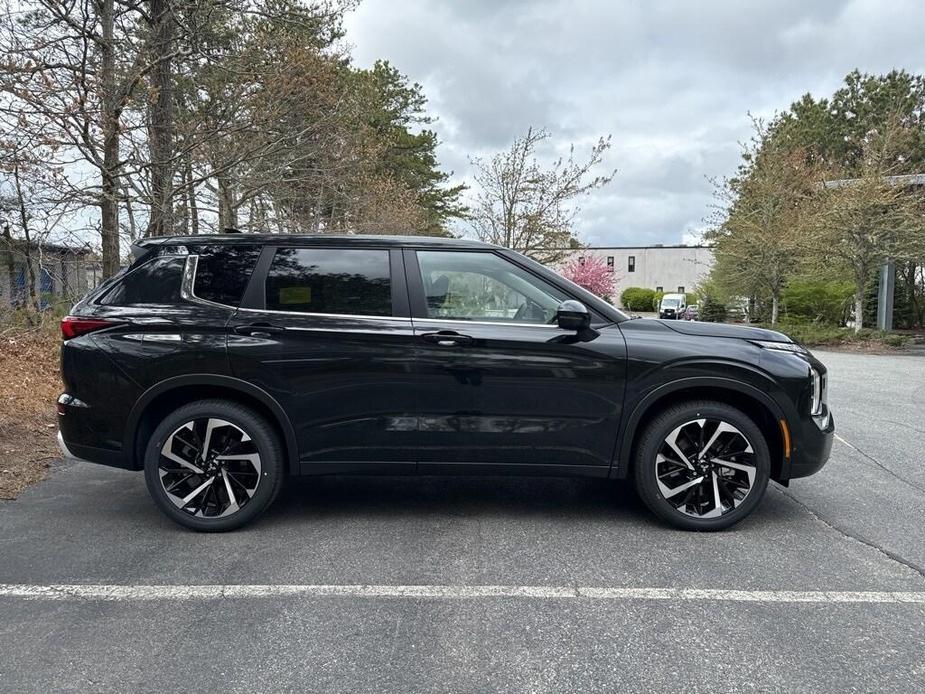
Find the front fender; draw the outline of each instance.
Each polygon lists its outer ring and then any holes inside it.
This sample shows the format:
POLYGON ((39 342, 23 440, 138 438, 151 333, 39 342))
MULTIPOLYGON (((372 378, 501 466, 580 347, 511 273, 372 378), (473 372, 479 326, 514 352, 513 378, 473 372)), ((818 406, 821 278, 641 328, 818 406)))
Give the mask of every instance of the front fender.
MULTIPOLYGON (((726 368, 733 366, 740 367, 752 377, 748 381, 717 375, 694 375, 679 377, 675 374, 669 375, 663 373, 664 380, 639 390, 633 389, 635 396, 625 403, 624 411, 629 414, 624 418, 616 443, 616 455, 612 466, 611 477, 625 477, 629 467, 633 444, 636 432, 645 423, 644 418, 647 411, 660 400, 674 393, 686 390, 707 389, 732 391, 749 397, 765 406, 776 420, 784 419, 791 422, 796 413, 789 413, 771 394, 777 388, 772 378, 759 370, 740 364, 728 364, 726 368)), ((670 365, 661 372, 672 371, 670 365)))

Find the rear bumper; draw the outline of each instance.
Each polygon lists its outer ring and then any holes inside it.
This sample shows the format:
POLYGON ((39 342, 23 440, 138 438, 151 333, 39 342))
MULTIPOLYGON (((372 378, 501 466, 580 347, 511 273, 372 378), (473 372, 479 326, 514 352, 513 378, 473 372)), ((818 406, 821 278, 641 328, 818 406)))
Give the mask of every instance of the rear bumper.
POLYGON ((63 458, 67 460, 92 463, 126 469, 133 469, 126 461, 121 451, 93 447, 82 445, 66 440, 60 429, 57 436, 59 449, 63 458))
POLYGON ((79 461, 83 459, 77 457, 68 447, 64 439, 62 432, 59 430, 57 434, 57 442, 62 458, 68 460, 79 461))
POLYGON ((112 439, 109 429, 111 424, 108 418, 84 402, 64 392, 58 399, 58 443, 62 456, 67 459, 89 462, 127 469, 135 469, 127 462, 120 444, 112 439), (105 447, 90 444, 103 443, 105 447))

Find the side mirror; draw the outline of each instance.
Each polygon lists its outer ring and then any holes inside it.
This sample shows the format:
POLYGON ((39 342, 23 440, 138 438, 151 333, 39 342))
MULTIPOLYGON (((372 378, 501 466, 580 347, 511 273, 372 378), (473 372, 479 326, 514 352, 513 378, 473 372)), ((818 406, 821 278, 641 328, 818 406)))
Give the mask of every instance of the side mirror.
POLYGON ((591 318, 590 314, 586 306, 581 302, 574 300, 568 300, 561 302, 557 309, 556 316, 558 327, 564 330, 580 331, 590 326, 591 318))

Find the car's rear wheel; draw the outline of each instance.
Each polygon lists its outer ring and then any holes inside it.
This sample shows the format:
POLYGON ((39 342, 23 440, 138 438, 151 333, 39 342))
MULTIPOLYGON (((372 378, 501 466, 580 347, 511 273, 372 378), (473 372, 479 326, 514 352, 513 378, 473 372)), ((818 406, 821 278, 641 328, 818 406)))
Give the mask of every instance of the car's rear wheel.
POLYGON ((634 468, 636 489, 644 502, 658 517, 680 528, 707 531, 724 529, 742 520, 756 508, 765 493, 770 473, 770 454, 765 438, 753 420, 738 409, 712 400, 685 403, 672 407, 658 415, 646 428, 639 443, 634 468))
POLYGON ((253 520, 269 506, 278 494, 283 478, 283 456, 278 437, 272 427, 259 415, 245 406, 227 400, 203 400, 184 405, 163 419, 153 433, 146 448, 144 465, 146 482, 150 493, 161 510, 175 522, 198 531, 215 532, 233 530, 253 520))

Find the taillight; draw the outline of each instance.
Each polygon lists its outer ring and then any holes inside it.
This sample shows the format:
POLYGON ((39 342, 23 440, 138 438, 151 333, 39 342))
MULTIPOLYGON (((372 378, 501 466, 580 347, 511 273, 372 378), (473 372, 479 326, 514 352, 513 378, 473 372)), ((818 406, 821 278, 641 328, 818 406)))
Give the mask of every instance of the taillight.
POLYGON ((61 330, 63 339, 68 340, 98 330, 115 325, 115 322, 103 319, 85 318, 73 316, 65 316, 61 322, 61 330))

